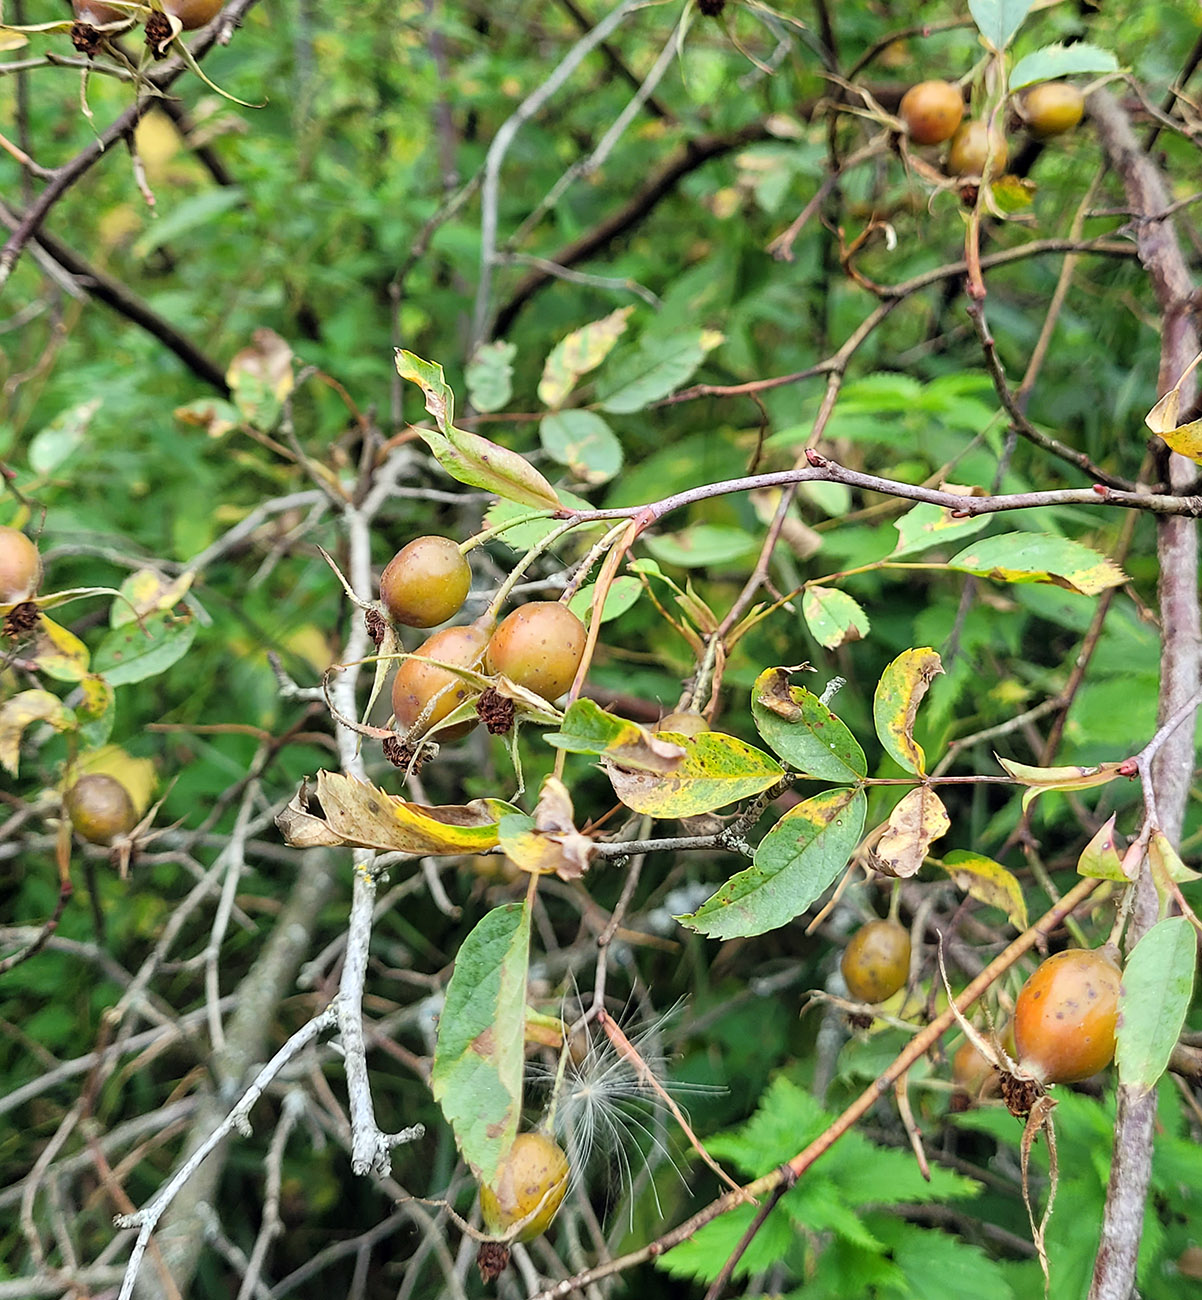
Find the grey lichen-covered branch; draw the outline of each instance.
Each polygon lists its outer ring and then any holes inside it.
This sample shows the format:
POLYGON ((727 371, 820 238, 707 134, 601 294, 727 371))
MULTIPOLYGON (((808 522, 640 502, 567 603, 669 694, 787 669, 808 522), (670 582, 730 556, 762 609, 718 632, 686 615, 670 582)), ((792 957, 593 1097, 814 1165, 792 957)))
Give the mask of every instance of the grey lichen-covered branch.
MULTIPOLYGON (((1155 290, 1163 324, 1158 389, 1163 394, 1179 380, 1200 347, 1191 307, 1195 289, 1171 219, 1148 219, 1167 210, 1170 198, 1163 178, 1136 138, 1126 114, 1110 92, 1096 91, 1090 98, 1089 108, 1110 163, 1122 181, 1128 205, 1134 211, 1138 254, 1155 290)), ((1127 1300, 1133 1294, 1153 1155, 1156 1094, 1120 1084, 1110 1176, 1100 1244, 1089 1294, 1090 1300, 1127 1300)), ((1197 525, 1190 517, 1162 517, 1157 524, 1159 575, 1158 590, 1162 632, 1159 718, 1162 723, 1186 706, 1198 689, 1202 641, 1198 589, 1197 525)), ((1175 841, 1180 837, 1194 764, 1194 726, 1181 724, 1168 736, 1151 764, 1159 829, 1175 841)), ((1158 900, 1147 869, 1141 880, 1127 935, 1128 949, 1155 923, 1158 900)), ((1173 453, 1166 458, 1170 490, 1183 491, 1196 477, 1196 466, 1173 453)), ((1189 410, 1193 392, 1182 392, 1182 407, 1189 410)))

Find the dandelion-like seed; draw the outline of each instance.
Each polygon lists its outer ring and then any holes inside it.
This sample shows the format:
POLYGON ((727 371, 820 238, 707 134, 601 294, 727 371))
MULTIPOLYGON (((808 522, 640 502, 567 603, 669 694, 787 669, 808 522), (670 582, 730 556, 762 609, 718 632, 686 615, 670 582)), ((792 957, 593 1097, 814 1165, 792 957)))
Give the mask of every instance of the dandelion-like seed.
POLYGON ((594 1032, 585 1050, 574 1053, 566 1045, 556 1068, 532 1061, 530 1069, 532 1083, 544 1085, 550 1093, 546 1108, 549 1121, 568 1152, 576 1178, 595 1155, 604 1155, 624 1194, 632 1225, 638 1181, 648 1179, 658 1213, 662 1210, 652 1174, 666 1160, 684 1184, 687 1180, 676 1158, 681 1149, 670 1133, 677 1116, 688 1122, 673 1096, 723 1093, 723 1087, 667 1080, 667 1059, 662 1050, 662 1029, 676 1008, 638 1028, 629 1038, 609 1022, 614 1036, 594 1032))

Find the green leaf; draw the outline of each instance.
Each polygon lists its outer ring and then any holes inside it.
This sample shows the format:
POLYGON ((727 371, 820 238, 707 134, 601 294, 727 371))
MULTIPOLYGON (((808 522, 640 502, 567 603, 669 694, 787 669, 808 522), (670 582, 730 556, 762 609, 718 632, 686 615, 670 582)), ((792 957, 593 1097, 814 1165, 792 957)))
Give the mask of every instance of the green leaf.
POLYGON ((697 523, 677 533, 646 537, 646 547, 659 562, 688 568, 728 565, 749 559, 758 549, 760 543, 755 537, 743 530, 732 526, 697 523))
POLYGON ((802 597, 802 612, 810 631, 817 641, 827 649, 834 649, 847 642, 860 640, 869 632, 870 620, 860 605, 849 595, 838 589, 814 586, 806 588, 802 597))
POLYGON ((553 459, 569 468, 576 477, 591 485, 603 483, 614 477, 622 466, 622 449, 620 443, 605 420, 594 412, 583 410, 568 410, 545 415, 540 424, 540 439, 544 448, 553 459))
POLYGON ((984 515, 962 519, 954 518, 950 509, 925 502, 917 504, 893 524, 899 533, 897 546, 889 557, 890 560, 898 560, 920 554, 933 547, 976 535, 990 525, 990 518, 984 515))
POLYGON ((940 656, 930 647, 906 650, 893 661, 882 674, 874 695, 873 713, 876 732, 886 751, 906 770, 922 775, 925 770, 925 755, 922 748, 912 737, 917 710, 934 677, 943 672, 940 656))
MULTIPOLYGON (((636 578, 622 574, 612 582, 606 596, 600 620, 606 622, 620 616, 632 607, 643 593, 642 583, 636 578)), ((569 603, 569 609, 587 624, 590 620, 595 584, 590 584, 580 589, 569 603)))
POLYGON ((810 778, 845 783, 867 776, 867 764, 862 748, 843 722, 815 695, 803 687, 789 686, 787 669, 782 668, 767 669, 757 678, 752 694, 752 714, 759 734, 785 762, 810 778))
MULTIPOLYGON (((756 1206, 741 1205, 706 1224, 673 1250, 655 1261, 658 1267, 673 1277, 688 1278, 707 1283, 714 1280, 749 1229, 756 1215, 756 1206)), ((733 1277, 737 1279, 766 1273, 779 1263, 796 1243, 798 1231, 783 1214, 770 1214, 756 1233, 734 1269, 733 1277)))
POLYGON ((454 428, 454 399, 440 365, 426 361, 402 349, 396 349, 396 367, 401 377, 419 385, 423 391, 426 409, 438 426, 439 432, 419 428, 420 434, 445 470, 460 481, 534 508, 559 509, 561 502, 555 491, 543 476, 519 454, 479 436, 454 428))
POLYGON ((667 772, 631 771, 608 750, 602 761, 619 800, 634 810, 658 818, 684 818, 708 812, 763 791, 778 781, 784 770, 768 755, 735 737, 708 731, 695 737, 680 737, 673 745, 684 750, 684 757, 667 772))
POLYGON ((1081 543, 1053 535, 1015 532, 986 539, 962 551, 947 563, 951 569, 1001 581, 1016 583, 1048 583, 1091 596, 1128 582, 1127 575, 1113 561, 1081 543))
POLYGON ((502 340, 480 344, 464 371, 469 401, 480 412, 492 412, 504 409, 512 395, 513 360, 517 351, 516 345, 502 340))
POLYGON ((65 410, 33 436, 29 443, 28 460, 30 466, 38 475, 49 475, 71 456, 84 440, 91 420, 101 405, 100 399, 92 399, 65 410))
POLYGON ((802 914, 830 886, 846 866, 860 838, 865 820, 866 799, 861 789, 842 788, 826 791, 792 808, 765 837, 757 849, 752 866, 736 874, 692 915, 677 917, 681 924, 718 939, 757 935, 785 924, 802 914))
POLYGON ((1077 867, 1078 873, 1085 877, 1110 880, 1123 883, 1129 883, 1122 866, 1123 855, 1119 852, 1115 834, 1116 814, 1112 813, 1091 839, 1079 857, 1077 867))
POLYGON ((538 389, 538 398, 550 408, 558 408, 575 387, 579 377, 601 364, 625 331, 634 308, 629 306, 617 310, 568 334, 552 350, 546 359, 538 389))
POLYGON ((1124 968, 1119 997, 1119 1020, 1116 1035, 1116 1062, 1121 1084, 1151 1090, 1167 1067, 1172 1050, 1178 1041, 1191 1000, 1197 956, 1197 940, 1189 919, 1179 916, 1157 922, 1137 943, 1124 968))
POLYGON ((176 202, 165 216, 158 218, 144 235, 133 244, 133 256, 142 261, 157 249, 201 227, 211 227, 211 223, 228 211, 244 203, 246 197, 243 190, 238 186, 210 187, 195 195, 176 202))
POLYGON ((97 648, 92 660, 91 671, 102 676, 113 686, 124 685, 148 679, 164 672, 186 654, 195 638, 196 622, 189 612, 177 614, 162 610, 144 617, 140 624, 134 623, 110 631, 97 648))
POLYGON ((972 17, 983 37, 998 52, 1005 50, 1032 7, 1035 0, 969 0, 969 9, 972 17))
POLYGON ((1119 65, 1113 53, 1090 44, 1082 43, 1069 46, 1057 43, 1049 45, 1028 54, 1016 62, 1010 73, 1009 85, 1011 92, 1039 82, 1080 74, 1106 74, 1118 71, 1119 65))
POLYGON ((980 1248, 946 1232, 910 1224, 899 1218, 881 1216, 874 1221, 889 1253, 905 1278, 909 1296, 920 1297, 936 1296, 951 1297, 982 1296, 994 1300, 1014 1300, 1002 1266, 980 1248))
POLYGON ((689 380, 709 352, 723 341, 722 334, 711 330, 688 330, 664 338, 644 337, 637 348, 616 359, 601 388, 603 410, 613 413, 633 413, 666 396, 689 380))
POLYGON ((433 1093, 453 1131, 461 1153, 483 1186, 493 1182, 500 1160, 515 1138, 521 1109, 530 929, 526 904, 510 902, 484 915, 459 949, 441 1013, 431 1079, 433 1093))

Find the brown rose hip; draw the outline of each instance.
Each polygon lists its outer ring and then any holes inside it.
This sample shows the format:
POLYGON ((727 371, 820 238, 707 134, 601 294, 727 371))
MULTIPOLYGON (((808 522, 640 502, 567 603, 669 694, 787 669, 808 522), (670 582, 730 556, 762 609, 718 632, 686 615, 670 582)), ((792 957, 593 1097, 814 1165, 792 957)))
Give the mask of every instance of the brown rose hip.
MULTIPOLYGON (((423 735, 449 714, 472 694, 472 688, 452 672, 416 659, 407 659, 401 663, 394 678, 392 688, 392 707, 401 731, 406 733, 423 718, 419 734, 423 735)), ((475 667, 483 657, 488 640, 488 631, 476 624, 446 629, 428 638, 414 653, 421 656, 465 668, 475 667)), ((479 721, 474 718, 438 733, 438 740, 446 742, 466 735, 479 721)))
POLYGON ((1019 111, 1029 131, 1038 139, 1046 139, 1065 133, 1078 125, 1084 113, 1084 94, 1078 87, 1066 82, 1044 82, 1031 87, 1022 94, 1019 103, 1019 111))
POLYGON ((6 526, 0 526, 0 604, 11 604, 27 600, 36 590, 41 576, 41 565, 37 547, 21 530, 6 526))
POLYGON ((899 115, 912 139, 919 144, 928 145, 941 143, 952 136, 961 123, 964 109, 964 100, 959 88, 943 80, 928 80, 912 86, 902 98, 899 108, 899 115))
POLYGON ((489 640, 486 660, 489 673, 502 674, 515 683, 547 700, 554 700, 568 689, 574 679, 583 655, 586 638, 584 623, 564 605, 554 602, 534 602, 520 607, 503 620, 489 640))
POLYGON ((1075 1082, 1087 1078, 1104 1068, 1114 1056, 1120 974, 1118 966, 1104 950, 1075 949, 1055 954, 1040 965, 1024 985, 1016 1001, 1013 1025, 1018 1063, 1045 1084, 1075 1082))
POLYGON ((208 24, 220 12, 224 0, 163 0, 163 8, 166 13, 179 19, 183 30, 188 31, 195 30, 208 24))
POLYGON ((947 158, 947 170, 950 174, 962 176, 981 176, 988 161, 995 176, 1004 171, 1008 158, 1008 148, 1003 132, 995 129, 991 134, 984 121, 974 120, 963 124, 957 131, 952 139, 947 158))
POLYGON ((410 541, 386 566, 380 578, 380 598, 394 620, 404 625, 421 628, 433 627, 453 617, 461 608, 470 588, 472 571, 454 540, 439 536, 427 536, 410 541))
POLYGON ((905 985, 909 972, 911 944, 909 932, 895 921, 877 920, 868 923, 853 935, 842 955, 841 970, 850 995, 858 1001, 873 1003, 885 1001, 905 985))
POLYGON ((104 773, 89 773, 78 778, 64 795, 64 807, 75 831, 86 841, 99 845, 108 845, 119 836, 127 834, 137 822, 137 812, 129 792, 116 778, 104 773))

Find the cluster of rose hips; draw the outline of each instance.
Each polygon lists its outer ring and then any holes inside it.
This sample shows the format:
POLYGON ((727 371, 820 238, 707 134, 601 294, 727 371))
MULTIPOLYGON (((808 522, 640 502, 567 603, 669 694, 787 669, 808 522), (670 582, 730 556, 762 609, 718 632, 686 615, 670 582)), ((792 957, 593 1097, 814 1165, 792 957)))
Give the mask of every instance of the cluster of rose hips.
MULTIPOLYGON (((920 145, 935 145, 950 141, 946 161, 947 173, 959 176, 980 176, 990 161, 998 174, 1004 170, 1008 159, 1008 146, 1003 132, 979 119, 963 121, 964 99, 960 87, 943 80, 929 80, 914 85, 904 94, 899 107, 899 115, 911 139, 920 145)), ((1017 114, 1034 137, 1043 140, 1069 131, 1080 122, 1084 108, 1084 96, 1080 89, 1068 82, 1046 82, 1032 86, 1015 99, 1017 114)))
MULTIPOLYGON (((1002 1042, 1025 1076, 1041 1085, 1078 1082, 1102 1070, 1113 1058, 1121 973, 1110 948, 1066 950, 1045 959, 1025 983, 1016 1000, 1013 1019, 1002 1035, 1002 1042)), ((910 934, 894 920, 874 920, 860 928, 845 947, 840 966, 849 994, 858 1001, 873 1004, 885 1001, 903 988, 909 978, 911 947, 910 934)), ((992 1068, 971 1043, 965 1043, 954 1059, 953 1074, 959 1087, 975 1098, 992 1068)))
MULTIPOLYGON (((162 57, 175 33, 170 20, 175 18, 181 31, 192 31, 206 26, 220 11, 225 0, 160 0, 160 7, 149 12, 146 19, 146 41, 156 57, 162 57)), ((103 35, 98 29, 121 23, 129 23, 135 11, 104 3, 100 0, 73 0, 73 10, 76 20, 71 32, 73 43, 82 52, 92 56, 98 49, 103 35)))
MULTIPOLYGON (((516 685, 551 702, 571 687, 583 657, 586 638, 584 623, 564 604, 547 600, 523 604, 493 628, 491 617, 434 632, 398 669, 392 684, 392 705, 397 724, 407 743, 422 738, 473 694, 473 687, 443 665, 504 676, 516 685)), ((387 565, 380 577, 380 600, 394 623, 424 629, 446 622, 460 612, 471 586, 471 570, 461 548, 448 537, 425 536, 408 543, 387 565)), ((456 740, 476 726, 477 717, 438 731, 439 741, 456 740)))
MULTIPOLYGON (((75 830, 84 840, 94 844, 108 846, 118 837, 129 833, 139 820, 134 802, 125 786, 113 776, 97 772, 82 775, 68 788, 63 797, 63 809, 75 830)), ((12 606, 9 619, 5 620, 6 630, 17 631, 27 626, 21 618, 10 617, 24 609, 36 617, 36 606, 30 602, 37 591, 42 575, 42 562, 36 546, 21 530, 8 526, 0 526, 0 606, 12 606)))

